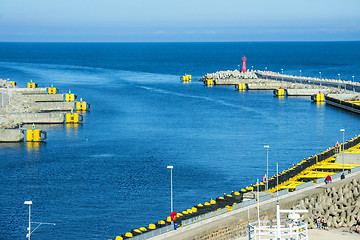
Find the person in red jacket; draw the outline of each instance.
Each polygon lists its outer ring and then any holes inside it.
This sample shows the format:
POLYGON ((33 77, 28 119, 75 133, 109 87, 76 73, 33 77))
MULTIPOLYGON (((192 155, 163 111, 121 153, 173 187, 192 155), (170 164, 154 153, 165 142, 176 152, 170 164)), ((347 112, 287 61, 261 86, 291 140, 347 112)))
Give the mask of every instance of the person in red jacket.
POLYGON ((328 184, 332 182, 331 176, 329 174, 325 179, 325 183, 328 184))

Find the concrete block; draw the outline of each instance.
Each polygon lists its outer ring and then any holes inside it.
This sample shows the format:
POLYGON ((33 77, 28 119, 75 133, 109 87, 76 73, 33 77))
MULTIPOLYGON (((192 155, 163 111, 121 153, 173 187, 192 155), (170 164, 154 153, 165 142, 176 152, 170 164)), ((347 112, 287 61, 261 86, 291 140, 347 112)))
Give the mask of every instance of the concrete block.
POLYGON ((24 134, 22 130, 20 129, 0 129, 0 142, 20 142, 24 141, 24 134))
POLYGON ((47 88, 11 88, 10 90, 9 88, 9 93, 19 93, 24 95, 41 94, 47 94, 47 88))
MULTIPOLYGON (((65 122, 65 118, 64 113, 60 112, 54 112, 52 113, 18 113, 6 114, 7 118, 12 120, 15 122, 26 123, 30 124, 35 123, 48 123, 52 124, 57 123, 63 123, 65 122)), ((2 115, 0 115, 1 119, 2 115)))
POLYGON ((34 95, 30 95, 26 96, 27 99, 32 102, 64 102, 64 95, 62 94, 38 94, 34 95))
POLYGON ((37 102, 33 103, 24 103, 24 107, 32 109, 36 112, 56 111, 69 111, 74 110, 74 102, 37 102))
POLYGON ((326 94, 327 91, 324 91, 324 89, 286 89, 287 93, 287 96, 311 96, 319 93, 320 92, 324 94, 326 94))

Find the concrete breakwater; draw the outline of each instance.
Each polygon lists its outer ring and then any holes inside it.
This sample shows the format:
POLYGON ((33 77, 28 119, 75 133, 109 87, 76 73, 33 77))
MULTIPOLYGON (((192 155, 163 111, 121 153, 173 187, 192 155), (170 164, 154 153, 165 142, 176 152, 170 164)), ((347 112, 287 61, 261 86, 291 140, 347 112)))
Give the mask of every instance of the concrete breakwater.
MULTIPOLYGON (((120 240, 134 237, 135 240, 147 239, 156 236, 154 239, 170 239, 169 236, 178 236, 174 239, 220 239, 231 239, 235 236, 239 236, 245 234, 247 230, 247 225, 249 221, 254 221, 256 201, 255 197, 258 190, 261 196, 260 201, 273 201, 277 191, 282 198, 291 196, 298 201, 303 195, 292 194, 301 192, 306 189, 312 189, 316 186, 319 187, 324 185, 324 176, 332 175, 334 179, 339 179, 340 175, 335 173, 342 170, 342 166, 336 163, 336 157, 338 153, 334 147, 304 160, 290 168, 269 179, 269 193, 266 193, 265 185, 263 182, 246 187, 237 192, 233 192, 217 198, 203 204, 199 204, 193 207, 178 213, 177 223, 182 226, 180 231, 172 231, 170 216, 165 220, 161 221, 157 224, 150 224, 149 227, 141 227, 116 238, 120 240), (228 219, 224 217, 232 213, 241 213, 241 219, 228 219), (235 222, 228 225, 228 221, 235 222), (216 231, 220 225, 223 227, 216 231), (221 218, 223 222, 217 220, 221 218), (196 229, 194 233, 191 229, 196 229)), ((345 150, 352 154, 358 154, 360 146, 360 135, 341 145, 345 150)), ((360 171, 360 160, 354 164, 345 164, 345 169, 354 172, 360 171)), ((263 212, 264 216, 273 217, 274 213, 274 206, 263 212)), ((286 207, 293 208, 300 202, 286 201, 286 207)), ((306 215, 303 220, 310 219, 310 215, 306 215)), ((317 189, 314 193, 318 193, 317 189)))
POLYGON ((288 96, 307 96, 321 92, 326 94, 329 93, 340 93, 346 90, 351 91, 360 91, 360 83, 342 80, 326 79, 303 77, 280 74, 275 72, 267 71, 266 72, 257 70, 255 71, 248 71, 244 73, 241 73, 237 70, 233 71, 229 70, 225 71, 219 71, 215 73, 208 73, 199 80, 205 82, 210 79, 214 82, 214 85, 235 85, 243 83, 246 84, 248 90, 273 90, 281 88, 287 89, 288 96))
MULTIPOLYGON (((359 191, 360 175, 360 171, 349 174, 343 181, 338 178, 334 179, 333 183, 327 184, 322 182, 297 191, 283 194, 279 194, 279 202, 282 209, 308 209, 309 213, 301 215, 301 220, 307 223, 309 228, 316 228, 314 221, 317 216, 326 217, 328 221, 328 226, 336 228, 345 227, 349 227, 356 223, 355 220, 359 213, 359 199, 358 195, 359 191)), ((248 224, 257 221, 257 206, 256 201, 246 207, 231 211, 215 217, 204 220, 193 225, 185 226, 175 231, 171 231, 149 239, 158 240, 218 240, 218 239, 229 240, 248 235, 248 224)), ((269 220, 276 219, 276 214, 275 209, 277 198, 274 194, 270 199, 260 199, 260 220, 269 220)), ((288 216, 282 215, 282 219, 286 219, 288 216)))
POLYGON ((0 128, 2 129, 0 132, 0 142, 15 142, 24 141, 26 132, 26 141, 41 141, 40 133, 46 135, 45 131, 33 129, 31 130, 21 129, 22 124, 51 124, 58 123, 56 124, 68 123, 77 124, 82 122, 82 117, 81 112, 89 110, 90 105, 86 102, 78 101, 76 95, 71 93, 58 94, 59 90, 53 87, 45 88, 37 88, 37 84, 31 82, 27 84, 28 88, 21 88, 17 87, 15 82, 0 79, 0 97, 1 101, 0 110, 0 128))

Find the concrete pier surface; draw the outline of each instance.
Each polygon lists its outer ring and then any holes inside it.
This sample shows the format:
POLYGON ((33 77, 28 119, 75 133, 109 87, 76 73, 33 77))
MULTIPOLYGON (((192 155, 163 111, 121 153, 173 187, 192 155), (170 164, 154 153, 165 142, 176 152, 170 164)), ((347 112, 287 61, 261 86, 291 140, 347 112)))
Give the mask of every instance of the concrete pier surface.
MULTIPOLYGON (((251 205, 251 206, 238 209, 201 221, 180 228, 175 231, 171 231, 149 239, 154 240, 179 240, 192 239, 196 240, 209 239, 213 240, 220 239, 249 239, 247 238, 240 238, 240 235, 244 236, 246 234, 248 223, 251 222, 257 221, 257 212, 256 205, 251 205)), ((279 201, 281 209, 290 209, 294 208, 300 204, 306 199, 312 198, 317 199, 319 196, 332 191, 334 192, 341 191, 347 187, 350 184, 357 181, 360 182, 360 170, 347 175, 345 179, 341 180, 340 178, 334 179, 332 183, 329 184, 321 183, 279 196, 279 201)), ((275 219, 276 194, 275 196, 260 203, 260 220, 266 220, 275 219)), ((350 205, 356 206, 358 202, 349 202, 350 205)), ((316 206, 316 204, 322 204, 312 200, 316 206)), ((282 216, 283 219, 287 217, 282 216)), ((314 230, 320 232, 320 230, 314 230)), ((358 240, 360 237, 358 234, 358 240)))
POLYGON ((24 140, 24 134, 22 130, 20 129, 0 129, 0 142, 20 142, 24 140))
POLYGON ((65 116, 63 112, 54 112, 50 113, 16 113, 0 114, 0 119, 6 119, 6 121, 15 122, 13 123, 22 124, 28 124, 37 123, 35 124, 42 123, 47 123, 51 124, 56 123, 64 123, 65 121, 65 116))
POLYGON ((36 94, 32 95, 26 95, 26 100, 32 102, 63 102, 64 100, 64 95, 62 94, 36 94))
POLYGON ((28 109, 31 109, 32 112, 37 112, 56 111, 70 111, 75 109, 75 105, 74 102, 36 102, 32 103, 23 103, 23 106, 28 109))
POLYGON ((9 93, 19 93, 25 95, 42 94, 47 94, 47 88, 19 88, 15 87, 17 88, 9 88, 9 93))

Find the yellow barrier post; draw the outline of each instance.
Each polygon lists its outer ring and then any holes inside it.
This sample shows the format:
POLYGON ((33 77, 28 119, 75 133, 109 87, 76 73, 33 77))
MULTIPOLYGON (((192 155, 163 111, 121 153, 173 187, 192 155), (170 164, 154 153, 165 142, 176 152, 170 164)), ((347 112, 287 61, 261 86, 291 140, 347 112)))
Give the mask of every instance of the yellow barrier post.
POLYGON ((277 89, 274 90, 274 95, 279 97, 283 97, 285 94, 285 89, 281 88, 277 89))
POLYGON ((39 142, 45 140, 46 140, 47 136, 47 132, 40 129, 35 129, 35 125, 33 123, 31 131, 30 129, 26 130, 26 141, 29 142, 39 142))
POLYGON ((77 98, 78 97, 74 94, 71 94, 71 92, 70 90, 68 94, 65 94, 65 101, 68 102, 72 102, 76 100, 77 98))

